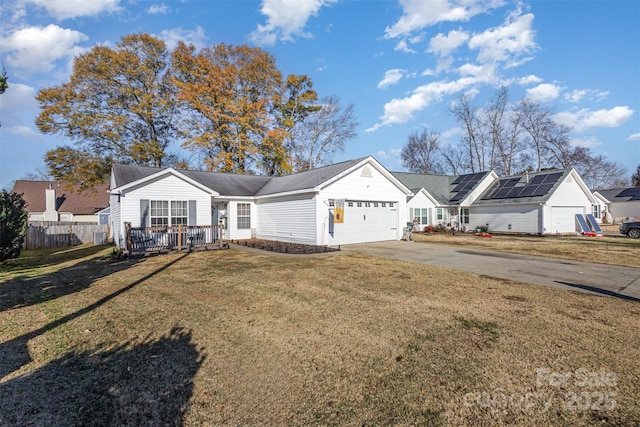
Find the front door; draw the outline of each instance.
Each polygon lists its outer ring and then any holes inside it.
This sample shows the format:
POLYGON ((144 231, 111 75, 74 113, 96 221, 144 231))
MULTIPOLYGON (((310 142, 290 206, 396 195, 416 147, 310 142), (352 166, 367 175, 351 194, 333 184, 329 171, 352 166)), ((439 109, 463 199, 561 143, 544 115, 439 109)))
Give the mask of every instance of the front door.
MULTIPOLYGON (((218 205, 212 205, 211 208, 211 223, 214 227, 215 226, 219 225, 219 214, 218 205)), ((218 228, 214 228, 214 239, 217 240, 219 239, 218 231, 219 229, 218 228)))

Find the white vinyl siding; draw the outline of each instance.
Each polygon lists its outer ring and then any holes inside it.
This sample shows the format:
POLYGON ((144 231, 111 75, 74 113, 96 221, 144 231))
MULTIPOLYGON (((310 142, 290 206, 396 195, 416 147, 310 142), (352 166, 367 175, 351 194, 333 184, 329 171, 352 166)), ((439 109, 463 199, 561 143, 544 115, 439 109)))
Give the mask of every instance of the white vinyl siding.
POLYGON ((257 237, 266 239, 277 240, 288 242, 297 242, 309 244, 316 244, 316 220, 315 201, 313 193, 305 196, 290 198, 277 198, 264 200, 260 200, 257 205, 259 212, 259 219, 257 223, 257 237))
POLYGON ((211 196, 205 192, 189 183, 173 175, 168 175, 150 182, 145 182, 145 185, 128 189, 120 197, 119 210, 117 202, 112 205, 112 223, 118 222, 121 227, 117 234, 122 238, 124 233, 124 222, 130 222, 133 227, 138 227, 145 224, 141 224, 141 200, 189 201, 193 201, 196 215, 193 219, 195 223, 190 225, 211 225, 211 196), (118 218, 118 210, 122 216, 118 218))
POLYGON ((318 231, 317 244, 326 245, 334 245, 400 239, 408 214, 406 210, 406 194, 378 170, 370 164, 366 164, 324 188, 316 198, 316 207, 318 214, 316 227, 318 231), (345 199, 344 223, 335 223, 333 235, 329 233, 330 223, 328 200, 336 200, 345 199), (354 202, 354 206, 349 206, 349 202, 354 202), (374 202, 378 202, 378 207, 374 207, 374 202), (371 210, 368 215, 364 210, 371 210), (382 207, 383 202, 387 205, 382 207), (365 220, 363 215, 367 215, 365 220))
POLYGON ((538 222, 540 210, 540 206, 536 204, 530 205, 484 206, 471 207, 470 212, 471 220, 468 229, 473 230, 479 226, 488 226, 489 232, 503 232, 526 233, 538 234, 539 230, 538 222))

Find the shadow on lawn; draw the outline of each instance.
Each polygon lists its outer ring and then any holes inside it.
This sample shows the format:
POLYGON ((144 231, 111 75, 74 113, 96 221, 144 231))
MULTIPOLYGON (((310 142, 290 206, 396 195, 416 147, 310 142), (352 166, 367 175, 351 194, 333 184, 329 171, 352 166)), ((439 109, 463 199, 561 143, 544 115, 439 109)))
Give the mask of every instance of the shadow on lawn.
POLYGON ((0 283, 0 311, 21 308, 59 298, 82 290, 90 286, 95 280, 134 266, 141 259, 132 259, 115 262, 110 256, 96 257, 81 261, 67 267, 41 275, 28 276, 39 269, 50 267, 61 262, 67 262, 92 256, 105 249, 105 245, 85 247, 63 248, 59 251, 46 253, 41 255, 43 251, 31 251, 30 255, 6 262, 2 266, 2 271, 14 274, 12 279, 0 283))
MULTIPOLYGON (((90 305, 51 322, 45 325, 40 328, 0 344, 0 379, 20 368, 31 361, 31 359, 28 348, 28 342, 32 339, 81 316, 96 309, 116 297, 124 293, 143 282, 161 272, 172 265, 185 258, 190 253, 186 253, 181 256, 166 264, 154 271, 124 287, 104 297, 90 305)), ((86 287, 90 284, 92 280, 88 280, 86 287)), ((127 268, 132 265, 128 263, 127 268)))
POLYGON ((175 326, 168 334, 156 340, 146 339, 141 343, 128 343, 112 349, 99 349, 79 353, 71 352, 26 375, 0 384, 0 425, 134 425, 139 426, 182 425, 190 397, 193 393, 193 379, 206 357, 192 340, 191 332, 175 326))
POLYGON ((591 286, 561 281, 556 281, 556 283, 563 284, 575 288, 592 292, 602 295, 608 296, 630 301, 640 302, 640 299, 635 297, 622 294, 612 291, 604 289, 591 286))

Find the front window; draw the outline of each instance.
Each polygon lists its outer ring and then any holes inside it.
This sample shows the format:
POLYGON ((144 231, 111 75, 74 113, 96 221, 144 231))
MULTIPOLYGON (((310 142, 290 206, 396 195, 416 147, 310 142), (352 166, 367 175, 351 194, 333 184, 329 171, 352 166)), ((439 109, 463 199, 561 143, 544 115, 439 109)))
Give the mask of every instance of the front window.
POLYGON ((183 225, 188 225, 188 201, 180 201, 150 200, 150 225, 154 227, 161 227, 183 225))
POLYGON ((600 218, 601 216, 601 212, 600 205, 594 205, 592 206, 593 210, 593 216, 596 218, 600 218))
POLYGON ((150 226, 169 226, 169 201, 160 201, 150 200, 150 226))
POLYGON ((251 208, 249 203, 238 203, 237 208, 237 229, 247 229, 251 228, 251 208))
POLYGON ((171 224, 175 226, 180 224, 183 225, 188 225, 188 201, 171 201, 171 224))
POLYGON ((436 219, 439 221, 443 221, 444 219, 444 213, 442 208, 436 208, 436 219))
POLYGON ((420 225, 427 225, 428 221, 427 216, 427 208, 414 208, 414 212, 413 219, 418 219, 420 225))
POLYGON ((461 210, 461 223, 464 224, 469 224, 469 219, 470 215, 469 212, 469 208, 464 208, 462 209, 461 210))

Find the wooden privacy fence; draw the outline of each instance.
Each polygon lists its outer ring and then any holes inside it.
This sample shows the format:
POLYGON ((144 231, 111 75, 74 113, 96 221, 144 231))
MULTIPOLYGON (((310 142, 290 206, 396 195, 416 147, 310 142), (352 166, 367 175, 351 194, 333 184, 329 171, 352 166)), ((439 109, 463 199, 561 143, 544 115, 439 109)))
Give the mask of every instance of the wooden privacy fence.
POLYGON ((125 224, 126 234, 126 241, 127 251, 131 254, 143 254, 147 252, 157 252, 198 248, 212 249, 215 248, 222 248, 222 231, 223 229, 221 225, 206 226, 188 226, 184 225, 170 226, 140 227, 133 227, 128 223, 125 224))
POLYGON ((71 246, 87 243, 106 243, 109 233, 108 225, 95 223, 75 222, 37 221, 39 222, 29 222, 25 234, 25 239, 23 245, 25 249, 42 249, 58 247, 71 246), (99 242, 96 242, 94 238, 99 236, 99 242))

